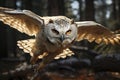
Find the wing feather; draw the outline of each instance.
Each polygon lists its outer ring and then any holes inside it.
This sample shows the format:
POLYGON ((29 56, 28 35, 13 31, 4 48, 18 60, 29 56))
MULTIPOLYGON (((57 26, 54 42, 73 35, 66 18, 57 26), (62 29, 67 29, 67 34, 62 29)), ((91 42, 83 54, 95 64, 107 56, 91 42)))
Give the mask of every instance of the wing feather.
POLYGON ((13 28, 14 28, 23 33, 25 33, 31 36, 38 34, 37 33, 41 28, 43 24, 43 19, 39 16, 32 12, 28 10, 15 10, 6 8, 0 7, 0 20, 4 23, 8 25, 13 28))
POLYGON ((106 44, 110 44, 109 43, 111 44, 120 43, 120 36, 117 35, 119 34, 116 34, 106 28, 100 24, 97 23, 92 21, 84 21, 82 22, 74 22, 77 24, 78 28, 78 34, 77 41, 84 40, 82 39, 86 39, 90 42, 93 42, 94 41, 99 44, 102 42, 106 44))
MULTIPOLYGON (((34 46, 35 39, 27 39, 29 40, 24 40, 18 41, 17 45, 18 45, 21 50, 22 48, 24 52, 27 53, 29 53, 32 57, 33 55, 32 50, 33 44, 34 46)), ((67 48, 68 49, 63 50, 63 52, 56 56, 54 59, 66 58, 67 56, 71 56, 75 54, 75 53, 71 51, 71 50, 67 48)), ((37 58, 42 59, 43 57, 47 55, 47 53, 44 53, 37 58)))

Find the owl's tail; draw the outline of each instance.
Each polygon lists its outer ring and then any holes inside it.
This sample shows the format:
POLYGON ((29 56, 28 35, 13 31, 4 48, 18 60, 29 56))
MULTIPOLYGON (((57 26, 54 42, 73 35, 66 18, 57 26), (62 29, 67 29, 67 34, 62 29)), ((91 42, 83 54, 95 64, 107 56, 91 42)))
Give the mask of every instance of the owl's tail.
MULTIPOLYGON (((32 57, 33 55, 32 50, 33 44, 34 46, 35 39, 28 39, 26 40, 21 40, 17 42, 18 47, 21 49, 24 49, 22 50, 26 53, 29 53, 32 57)), ((68 47, 67 49, 63 50, 63 52, 55 57, 54 59, 66 58, 67 56, 71 56, 75 54, 76 53, 72 52, 68 47)), ((39 56, 39 59, 41 59, 48 53, 43 53, 43 54, 39 56)))

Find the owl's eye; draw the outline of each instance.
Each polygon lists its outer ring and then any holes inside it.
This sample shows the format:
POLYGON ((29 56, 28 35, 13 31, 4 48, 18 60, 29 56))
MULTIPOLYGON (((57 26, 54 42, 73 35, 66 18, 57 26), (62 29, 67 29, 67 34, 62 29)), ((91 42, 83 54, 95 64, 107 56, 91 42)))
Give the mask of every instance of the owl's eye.
POLYGON ((56 29, 52 29, 52 32, 58 35, 59 33, 56 29))
POLYGON ((73 30, 69 30, 64 34, 69 35, 70 35, 72 31, 73 30))

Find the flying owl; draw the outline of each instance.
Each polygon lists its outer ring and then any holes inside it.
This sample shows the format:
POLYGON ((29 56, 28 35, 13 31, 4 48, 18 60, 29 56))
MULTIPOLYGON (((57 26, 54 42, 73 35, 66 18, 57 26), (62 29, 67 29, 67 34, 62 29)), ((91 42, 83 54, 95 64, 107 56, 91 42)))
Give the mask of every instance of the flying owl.
POLYGON ((47 64, 52 60, 54 59, 65 58, 66 56, 70 56, 74 54, 69 48, 75 40, 76 41, 80 41, 84 39, 89 40, 87 41, 92 42, 94 41, 99 44, 102 43, 109 44, 119 44, 120 42, 120 35, 113 32, 109 30, 100 24, 97 23, 92 21, 87 21, 75 22, 69 18, 68 18, 64 16, 59 16, 43 17, 39 16, 36 14, 28 10, 17 10, 6 8, 0 7, 0 20, 4 23, 10 26, 10 27, 14 28, 23 33, 25 33, 30 36, 35 36, 35 39, 24 40, 18 41, 18 46, 26 52, 31 54, 31 63, 35 64, 34 63, 39 59, 37 58, 42 58, 42 62, 41 62, 39 67, 38 70, 42 69, 47 64))

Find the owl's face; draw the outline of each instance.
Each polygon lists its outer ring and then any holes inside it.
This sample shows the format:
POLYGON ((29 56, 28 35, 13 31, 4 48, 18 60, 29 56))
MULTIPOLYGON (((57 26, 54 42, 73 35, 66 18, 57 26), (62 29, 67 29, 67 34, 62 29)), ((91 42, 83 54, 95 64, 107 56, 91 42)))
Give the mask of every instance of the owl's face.
POLYGON ((54 44, 58 44, 64 47, 66 47, 74 41, 77 35, 77 30, 76 23, 75 25, 73 21, 69 22, 66 20, 62 19, 58 19, 54 21, 52 20, 48 21, 50 22, 45 26, 45 32, 47 36, 47 38, 50 42, 54 44))

